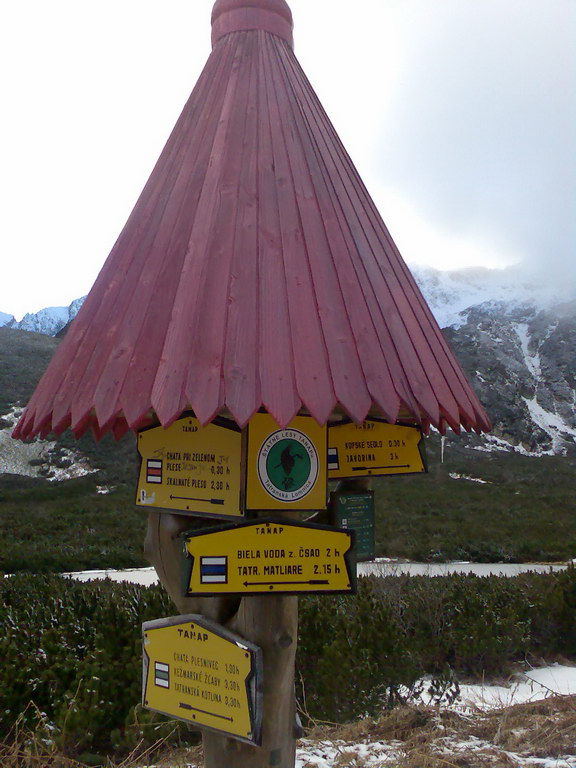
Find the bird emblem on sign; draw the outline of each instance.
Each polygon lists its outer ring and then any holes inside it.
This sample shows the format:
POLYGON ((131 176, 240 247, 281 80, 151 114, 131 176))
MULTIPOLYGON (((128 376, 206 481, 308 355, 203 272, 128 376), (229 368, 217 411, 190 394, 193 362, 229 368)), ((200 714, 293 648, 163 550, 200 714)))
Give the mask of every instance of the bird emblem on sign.
POLYGON ((295 483, 295 478, 291 476, 297 460, 302 461, 305 459, 304 455, 293 449, 292 445, 288 444, 282 451, 280 458, 280 463, 276 465, 275 469, 282 468, 286 476, 283 481, 283 486, 286 491, 291 490, 295 483))

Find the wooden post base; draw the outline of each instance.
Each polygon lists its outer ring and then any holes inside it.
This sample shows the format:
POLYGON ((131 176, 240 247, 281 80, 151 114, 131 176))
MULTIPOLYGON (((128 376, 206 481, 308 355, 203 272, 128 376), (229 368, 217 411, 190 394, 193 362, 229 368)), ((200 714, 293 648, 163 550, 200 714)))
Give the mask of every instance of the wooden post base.
POLYGON ((294 669, 297 644, 298 616, 298 597, 266 596, 191 598, 182 596, 181 553, 183 545, 180 533, 192 529, 197 521, 193 518, 150 510, 145 547, 146 557, 156 569, 160 580, 181 614, 198 613, 216 621, 260 647, 263 653, 264 674, 264 698, 262 747, 253 746, 219 734, 204 732, 203 737, 205 760, 205 768, 294 768, 296 745, 296 706, 294 690, 294 669))

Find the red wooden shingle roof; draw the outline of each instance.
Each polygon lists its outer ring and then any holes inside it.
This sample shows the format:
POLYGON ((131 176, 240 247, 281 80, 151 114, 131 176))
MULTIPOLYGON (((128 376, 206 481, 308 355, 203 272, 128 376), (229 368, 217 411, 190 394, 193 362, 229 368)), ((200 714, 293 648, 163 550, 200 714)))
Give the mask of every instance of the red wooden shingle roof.
POLYGON ((83 306, 37 388, 13 436, 24 438, 72 429, 77 436, 91 426, 97 437, 112 429, 117 437, 156 418, 166 427, 189 408, 204 424, 226 411, 242 426, 262 406, 284 426, 303 408, 323 424, 337 408, 360 422, 372 411, 395 423, 400 416, 440 428, 487 430, 490 425, 354 167, 292 51, 292 17, 285 0, 218 0, 213 11, 213 51, 134 209, 83 306))

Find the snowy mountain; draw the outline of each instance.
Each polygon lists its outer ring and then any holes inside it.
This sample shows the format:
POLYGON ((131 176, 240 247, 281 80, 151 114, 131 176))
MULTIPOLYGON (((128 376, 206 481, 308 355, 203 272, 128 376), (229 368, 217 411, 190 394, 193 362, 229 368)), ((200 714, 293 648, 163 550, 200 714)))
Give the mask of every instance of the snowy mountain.
POLYGON ((9 315, 5 313, 1 312, 0 313, 0 327, 5 326, 11 326, 12 323, 16 321, 13 315, 9 315))
POLYGON ((528 455, 567 454, 576 455, 576 286, 568 280, 562 285, 554 285, 547 276, 531 274, 518 267, 501 270, 478 268, 447 272, 439 272, 430 268, 412 267, 413 274, 456 355, 490 415, 495 430, 487 439, 468 441, 476 447, 519 451, 528 455))
POLYGON ((49 307, 41 310, 36 313, 27 313, 20 322, 16 321, 14 317, 0 312, 0 326, 3 326, 20 330, 40 333, 51 336, 55 336, 63 328, 75 317, 83 303, 84 298, 74 300, 68 307, 49 307))
POLYGON ((412 265, 410 269, 425 297, 441 328, 458 327, 466 323, 466 310, 493 302, 501 306, 541 310, 547 310, 557 305, 576 299, 576 286, 569 281, 562 284, 553 284, 546 275, 530 272, 519 266, 511 267, 503 270, 478 267, 443 272, 432 268, 412 265))

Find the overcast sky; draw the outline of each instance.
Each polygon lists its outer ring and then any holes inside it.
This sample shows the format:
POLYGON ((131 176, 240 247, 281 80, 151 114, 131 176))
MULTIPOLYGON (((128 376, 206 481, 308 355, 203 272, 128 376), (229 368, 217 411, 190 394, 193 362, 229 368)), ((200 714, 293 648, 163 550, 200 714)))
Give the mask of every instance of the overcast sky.
MULTIPOLYGON (((290 0, 295 20, 296 54, 359 169, 406 261, 447 269, 478 264, 501 267, 517 262, 545 268, 550 279, 576 279, 576 0, 290 0)), ((211 0, 20 0, 4 4, 0 17, 0 95, 3 119, 0 124, 0 311, 17 315, 51 305, 66 305, 89 290, 137 198, 209 54, 211 0)))

